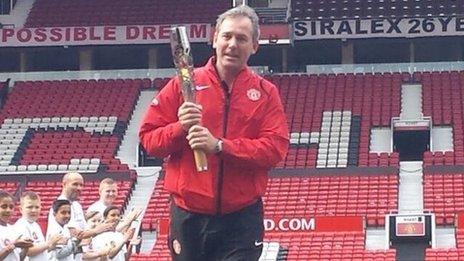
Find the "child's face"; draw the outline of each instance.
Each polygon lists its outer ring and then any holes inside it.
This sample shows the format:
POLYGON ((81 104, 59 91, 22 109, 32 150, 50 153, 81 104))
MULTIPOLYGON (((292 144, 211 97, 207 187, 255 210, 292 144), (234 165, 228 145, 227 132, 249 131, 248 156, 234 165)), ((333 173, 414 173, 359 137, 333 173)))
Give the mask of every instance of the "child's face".
POLYGON ((97 224, 99 224, 101 221, 101 215, 99 214, 94 215, 92 218, 91 217, 88 221, 88 224, 91 229, 95 228, 97 224))
POLYGON ((12 198, 10 197, 5 197, 0 199, 0 221, 3 223, 8 223, 13 213, 14 207, 14 203, 12 198))
POLYGON ((120 213, 119 209, 112 209, 108 214, 106 218, 106 222, 113 223, 113 222, 117 223, 119 221, 120 217, 120 213))
POLYGON ((55 218, 58 223, 62 226, 63 226, 69 222, 71 215, 71 206, 69 205, 62 205, 55 214, 55 218))
POLYGON ((23 198, 21 204, 21 211, 22 217, 27 219, 28 221, 33 222, 37 221, 38 218, 40 213, 41 207, 40 200, 37 199, 23 198))

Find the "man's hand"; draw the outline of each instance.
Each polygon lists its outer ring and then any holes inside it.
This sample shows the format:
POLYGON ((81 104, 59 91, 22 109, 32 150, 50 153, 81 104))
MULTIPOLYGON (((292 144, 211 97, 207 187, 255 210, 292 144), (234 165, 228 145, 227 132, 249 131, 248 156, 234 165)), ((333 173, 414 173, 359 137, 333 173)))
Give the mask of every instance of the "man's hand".
POLYGON ((190 147, 193 149, 198 149, 202 150, 207 153, 214 153, 216 152, 215 148, 217 143, 218 143, 218 139, 213 136, 208 129, 202 126, 196 125, 194 125, 189 129, 187 137, 186 137, 189 142, 190 147))
POLYGON ((190 128, 194 125, 200 124, 202 115, 202 106, 200 105, 189 102, 185 102, 179 107, 178 112, 178 116, 180 124, 181 123, 183 130, 187 132, 190 128))

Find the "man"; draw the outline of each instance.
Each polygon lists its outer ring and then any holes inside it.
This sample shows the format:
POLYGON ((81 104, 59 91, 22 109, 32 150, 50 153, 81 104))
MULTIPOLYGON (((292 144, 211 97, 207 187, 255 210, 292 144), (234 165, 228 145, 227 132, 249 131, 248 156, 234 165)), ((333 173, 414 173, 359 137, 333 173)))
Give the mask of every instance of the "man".
MULTIPOLYGON (((84 182, 82 175, 76 172, 71 172, 64 175, 62 179, 62 191, 60 195, 57 199, 68 200, 71 204, 71 216, 70 220, 75 227, 81 229, 79 230, 84 230, 87 226, 85 217, 84 212, 81 205, 78 200, 83 188, 84 182)), ((53 216, 53 209, 50 209, 48 220, 48 226, 51 223, 56 222, 53 216)))
POLYGON ((105 209, 113 204, 117 197, 118 193, 118 188, 117 184, 113 179, 109 178, 105 178, 100 182, 99 189, 99 200, 90 205, 88 209, 87 208, 87 213, 92 213, 90 212, 97 211, 102 217, 105 210, 105 209))
MULTIPOLYGON (((83 188, 84 182, 82 175, 76 172, 71 172, 64 175, 62 181, 62 190, 61 195, 56 199, 61 200, 68 200, 71 205, 71 210, 70 217, 69 221, 67 225, 72 234, 78 235, 79 239, 88 238, 98 234, 112 229, 111 224, 99 224, 96 228, 92 229, 87 229, 87 223, 85 217, 84 212, 81 205, 78 201, 83 188)), ((48 220, 48 226, 56 226, 58 225, 54 217, 53 209, 50 209, 48 220)), ((82 255, 77 255, 75 259, 80 260, 82 259, 82 255)))
MULTIPOLYGON (((100 182, 99 189, 99 200, 90 205, 87 211, 88 215, 94 212, 98 212, 102 217, 105 210, 110 206, 114 205, 114 201, 115 201, 118 195, 118 185, 113 179, 109 178, 105 178, 100 182)), ((133 221, 140 215, 142 209, 135 208, 121 221, 123 222, 118 223, 117 231, 121 231, 130 226, 133 221)))
POLYGON ((35 192, 27 191, 22 194, 20 201, 20 209, 22 216, 15 224, 14 228, 18 234, 25 238, 29 238, 33 240, 33 246, 28 249, 26 254, 29 258, 30 261, 44 261, 48 260, 46 252, 54 249, 57 244, 62 238, 62 236, 58 234, 52 236, 46 241, 37 220, 40 214, 41 206, 41 202, 39 196, 35 192))
POLYGON ((216 55, 209 60, 206 66, 195 70, 195 84, 202 88, 197 88, 196 97, 198 105, 183 101, 178 79, 174 78, 164 87, 152 102, 143 120, 139 134, 143 146, 150 154, 160 157, 169 157, 166 168, 165 187, 172 195, 169 247, 174 260, 258 260, 262 250, 263 230, 263 208, 261 198, 266 188, 268 170, 284 158, 288 148, 288 128, 277 88, 272 84, 256 74, 247 66, 248 58, 257 51, 259 35, 258 17, 252 9, 246 6, 240 6, 227 11, 218 18, 214 35, 213 45, 216 55), (192 149, 201 149, 207 154, 208 170, 204 172, 196 172, 192 149))

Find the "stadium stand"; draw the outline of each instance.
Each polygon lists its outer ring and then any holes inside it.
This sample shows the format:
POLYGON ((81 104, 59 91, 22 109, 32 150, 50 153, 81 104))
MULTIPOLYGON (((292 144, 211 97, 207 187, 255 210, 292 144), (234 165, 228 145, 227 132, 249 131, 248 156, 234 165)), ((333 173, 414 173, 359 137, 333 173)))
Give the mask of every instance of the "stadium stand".
POLYGON ((370 131, 372 127, 389 126, 392 117, 398 117, 400 112, 400 89, 402 83, 410 81, 410 74, 390 73, 382 74, 350 74, 308 75, 275 75, 267 78, 280 87, 281 97, 287 114, 287 118, 291 131, 291 149, 285 161, 279 164, 278 168, 330 167, 363 166, 398 166, 398 157, 397 153, 387 154, 369 154, 370 131))
POLYGON ((447 248, 426 249, 426 261, 442 261, 461 260, 464 255, 464 231, 462 228, 456 227, 456 246, 455 248, 451 248, 445 249, 447 248))
POLYGON ((84 0, 86 1, 58 0, 37 0, 27 18, 26 27, 76 26, 122 25, 146 25, 161 24, 184 23, 213 23, 218 14, 231 7, 230 1, 210 1, 206 0, 196 1, 186 0, 178 1, 160 0, 156 1, 146 0, 135 3, 122 0, 115 1, 111 0, 98 1, 84 0), (53 10, 54 15, 50 15, 50 10, 53 10))
POLYGON ((131 260, 136 261, 148 261, 152 260, 167 261, 171 260, 167 243, 168 241, 167 235, 158 235, 156 245, 155 245, 150 253, 135 254, 131 256, 131 260))
POLYGON ((13 195, 15 195, 17 192, 19 187, 17 183, 13 182, 0 182, 0 187, 4 189, 13 195))
MULTIPOLYGON (((275 177, 270 179, 264 200, 265 215, 270 217, 295 216, 299 217, 322 216, 363 216, 367 218, 367 226, 381 226, 385 224, 385 214, 397 209, 398 179, 397 175, 343 176, 336 175, 331 177, 325 176, 307 177, 275 177)), ((160 222, 169 218, 169 194, 163 189, 164 179, 158 179, 153 194, 142 223, 142 230, 146 231, 160 229, 160 222)), ((313 240, 319 242, 325 242, 324 233, 321 238, 308 232, 304 238, 301 234, 296 237, 271 233, 266 234, 267 242, 278 242, 285 245, 289 252, 286 260, 317 260, 304 251, 289 250, 293 248, 302 250, 310 245, 314 246, 313 240), (289 242, 293 243, 290 247, 289 242)), ((347 258, 353 256, 363 258, 372 258, 372 253, 364 253, 364 238, 360 235, 356 239, 343 241, 343 234, 330 242, 340 248, 340 252, 333 252, 333 256, 324 256, 319 260, 333 260, 329 258, 347 258), (345 242, 349 248, 342 252, 345 242), (356 244, 357 248, 351 248, 356 244)), ((168 250, 162 237, 162 242, 157 241, 149 257, 154 258, 160 258, 167 255, 162 253, 168 250)), ((146 255, 140 255, 133 260, 145 260, 146 255)), ((394 252, 389 254, 387 260, 394 260, 394 252)), ((310 252, 314 254, 320 251, 314 247, 310 252)), ((317 246, 331 249, 329 244, 317 246)), ((379 256, 385 257, 386 253, 382 252, 379 256)))
POLYGON ((159 223, 161 219, 168 219, 169 215, 169 194, 165 191, 163 187, 164 183, 164 179, 159 179, 156 183, 155 188, 152 195, 146 210, 144 217, 142 221, 142 230, 148 231, 155 230, 159 229, 159 223))
POLYGON ((459 1, 447 0, 443 1, 425 0, 384 1, 366 0, 345 1, 339 0, 325 0, 321 1, 315 0, 296 0, 291 2, 291 18, 295 20, 338 18, 364 18, 399 17, 425 17, 462 14, 464 11, 464 5, 459 1))
MULTIPOLYGON (((119 194, 116 203, 123 208, 130 198, 135 180, 135 172, 119 161, 115 156, 141 89, 145 86, 151 86, 151 81, 137 80, 67 81, 37 81, 17 82, 9 94, 0 116, 3 121, 0 130, 2 152, 0 163, 0 170, 5 174, 4 178, 16 181, 1 184, 11 192, 18 195, 24 191, 31 190, 38 192, 42 199, 42 210, 48 210, 61 191, 61 175, 55 174, 73 171, 94 173, 94 177, 87 176, 81 200, 84 209, 98 199, 99 180, 108 175, 118 180, 119 194), (32 174, 39 174, 39 176, 22 176, 13 174, 32 174)), ((42 211, 39 223, 45 224, 47 211, 42 211)), ((15 220, 20 214, 16 213, 15 220)))
MULTIPOLYGON (((329 176, 281 178, 271 178, 264 199, 266 215, 274 216, 291 215, 301 216, 322 215, 349 215, 366 216, 370 226, 384 225, 384 215, 397 208, 398 184, 398 177, 394 175, 375 175, 365 176, 355 175, 353 176, 329 176)), ((142 224, 143 230, 157 230, 159 220, 168 218, 169 196, 163 188, 164 180, 160 178, 157 182, 142 224)))
POLYGON ((424 153, 424 163, 426 166, 435 165, 464 165, 463 123, 462 116, 463 110, 462 105, 463 95, 461 89, 462 84, 464 81, 464 72, 452 71, 450 72, 426 72, 414 74, 414 79, 422 84, 423 92, 423 105, 424 115, 428 115, 432 116, 433 124, 439 126, 448 126, 452 127, 453 135, 453 151, 436 151, 432 152, 428 151, 424 153))
POLYGON ((266 233, 266 242, 279 242, 280 247, 281 257, 273 260, 290 260, 294 261, 301 260, 395 260, 395 250, 381 251, 369 251, 364 248, 365 236, 363 232, 321 232, 315 233, 299 232, 297 233, 266 233))
POLYGON ((4 120, 0 130, 3 150, 0 163, 0 170, 5 171, 43 170, 58 171, 91 171, 96 172, 102 164, 109 171, 129 171, 128 167, 121 164, 119 160, 114 157, 138 96, 142 87, 145 83, 141 80, 76 81, 70 81, 20 82, 16 84, 0 114, 0 119, 4 120))
POLYGON ((424 207, 433 211, 436 215, 436 223, 440 225, 453 225, 455 222, 455 216, 457 213, 464 212, 464 182, 463 184, 464 177, 463 173, 451 173, 447 174, 439 173, 426 173, 424 176, 424 207))

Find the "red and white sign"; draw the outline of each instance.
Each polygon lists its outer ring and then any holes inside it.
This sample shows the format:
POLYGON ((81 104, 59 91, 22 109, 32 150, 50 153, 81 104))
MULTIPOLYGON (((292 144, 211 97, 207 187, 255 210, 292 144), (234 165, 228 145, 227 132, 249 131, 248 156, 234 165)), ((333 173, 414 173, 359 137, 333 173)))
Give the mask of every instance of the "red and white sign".
MULTIPOLYGON (((0 29, 0 47, 50 46, 66 46, 89 45, 115 45, 138 44, 154 44, 169 43, 170 39, 170 31, 171 25, 128 25, 126 26, 89 26, 67 27, 26 28, 6 28, 0 29)), ((190 42, 209 42, 211 38, 211 24, 187 24, 186 27, 190 42)))
POLYGON ((342 39, 365 38, 403 37, 407 38, 422 37, 451 36, 460 36, 464 35, 464 17, 460 17, 446 16, 447 17, 407 18, 389 18, 367 19, 340 19, 334 20, 330 19, 299 21, 293 22, 293 40, 324 39, 342 39))
POLYGON ((286 218, 288 217, 278 218, 264 218, 264 225, 265 231, 280 231, 284 232, 299 231, 330 232, 353 231, 364 231, 364 221, 363 217, 353 216, 332 216, 328 217, 315 217, 311 218, 299 217, 286 218))
POLYGON ((425 217, 423 216, 397 216, 396 219, 396 235, 399 236, 424 236, 425 234, 425 217))

